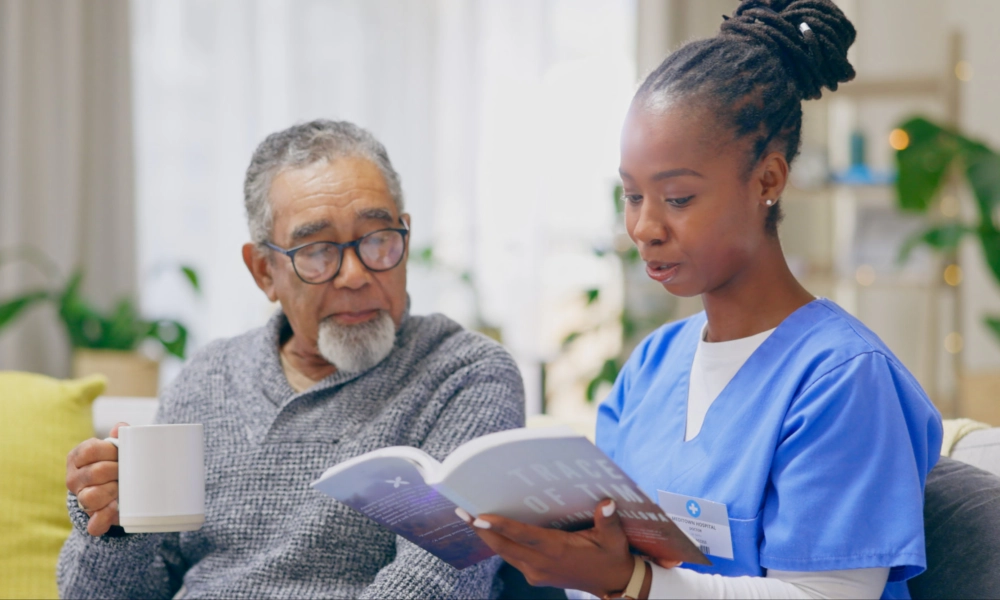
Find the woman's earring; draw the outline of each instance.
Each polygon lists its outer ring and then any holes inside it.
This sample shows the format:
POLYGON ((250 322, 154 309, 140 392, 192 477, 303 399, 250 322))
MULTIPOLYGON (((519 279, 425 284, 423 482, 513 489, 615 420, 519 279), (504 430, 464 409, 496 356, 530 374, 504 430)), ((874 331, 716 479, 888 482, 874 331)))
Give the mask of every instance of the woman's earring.
POLYGON ((769 199, 764 203, 768 206, 772 206, 775 200, 769 199))

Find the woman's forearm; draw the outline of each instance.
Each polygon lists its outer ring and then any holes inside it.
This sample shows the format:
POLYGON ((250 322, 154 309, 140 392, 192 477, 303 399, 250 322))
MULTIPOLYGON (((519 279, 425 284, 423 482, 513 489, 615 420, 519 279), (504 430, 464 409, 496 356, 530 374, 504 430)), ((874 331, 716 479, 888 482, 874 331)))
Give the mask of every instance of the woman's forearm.
POLYGON ((747 599, 814 598, 880 598, 888 577, 889 568, 877 568, 807 572, 769 571, 766 577, 756 577, 748 576, 732 577, 700 573, 682 568, 665 569, 651 564, 653 573, 648 598, 668 599, 679 598, 742 598, 747 599))

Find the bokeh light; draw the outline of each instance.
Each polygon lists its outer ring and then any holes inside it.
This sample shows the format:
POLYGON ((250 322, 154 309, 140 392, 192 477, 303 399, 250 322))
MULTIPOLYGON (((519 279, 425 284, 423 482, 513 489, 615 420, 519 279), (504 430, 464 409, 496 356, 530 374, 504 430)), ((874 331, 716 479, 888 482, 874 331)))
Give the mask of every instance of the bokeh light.
POLYGON ((967 82, 971 80, 973 76, 973 67, 968 61, 958 61, 955 66, 955 75, 960 81, 967 82))
POLYGON ((943 275, 944 281, 951 286, 957 286, 962 282, 963 274, 961 267, 956 264, 950 264, 945 269, 943 275))
POLYGON ((951 332, 945 337, 944 344, 945 349, 948 353, 955 354, 961 352, 964 342, 962 335, 957 332, 951 332))
POLYGON ((898 128, 892 130, 889 135, 889 143, 892 148, 898 151, 903 150, 909 146, 910 138, 906 131, 898 128))

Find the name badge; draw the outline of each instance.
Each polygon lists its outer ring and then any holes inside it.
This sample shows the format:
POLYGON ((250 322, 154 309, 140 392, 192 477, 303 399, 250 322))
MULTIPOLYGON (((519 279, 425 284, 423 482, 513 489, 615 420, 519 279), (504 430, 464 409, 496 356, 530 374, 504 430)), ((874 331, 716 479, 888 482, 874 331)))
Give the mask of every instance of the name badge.
POLYGON ((658 490, 659 505, 677 525, 699 548, 704 554, 732 560, 733 556, 732 540, 727 508, 724 504, 658 490))

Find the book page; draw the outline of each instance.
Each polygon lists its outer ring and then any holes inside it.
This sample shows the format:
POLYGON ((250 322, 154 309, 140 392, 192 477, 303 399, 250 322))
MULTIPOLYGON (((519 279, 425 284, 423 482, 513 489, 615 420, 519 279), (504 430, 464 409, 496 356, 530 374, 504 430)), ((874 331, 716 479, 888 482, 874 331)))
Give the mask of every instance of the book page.
POLYGON ((440 467, 428 472, 427 482, 431 485, 448 476, 451 470, 457 467, 475 455, 500 446, 536 439, 549 439, 565 437, 570 438, 581 437, 571 429, 565 426, 539 428, 519 428, 492 433, 470 440, 459 446, 440 463, 440 467))
POLYGON ((427 485, 417 465, 405 458, 382 455, 362 461, 354 461, 349 468, 326 474, 312 486, 333 497, 459 569, 473 565, 494 554, 455 513, 455 504, 427 485))
POLYGON ((594 509, 600 501, 609 498, 616 502, 620 518, 630 544, 637 553, 653 557, 699 564, 711 564, 705 556, 663 511, 610 459, 585 437, 558 437, 546 439, 527 439, 484 449, 466 458, 462 464, 453 465, 442 480, 431 484, 454 502, 474 515, 495 514, 533 525, 569 530, 592 527, 594 509))

